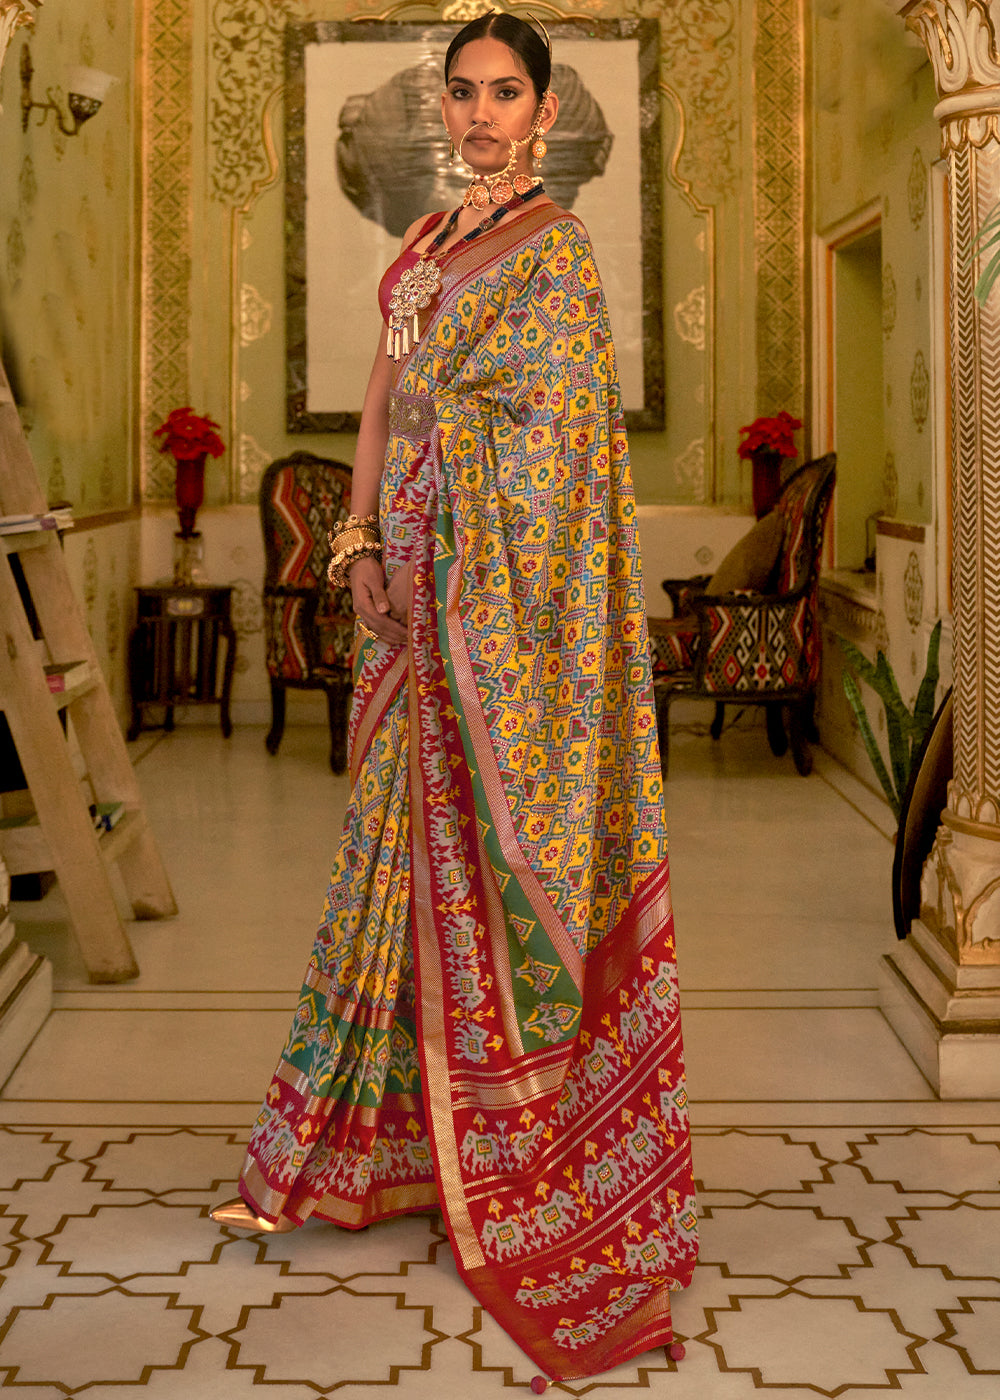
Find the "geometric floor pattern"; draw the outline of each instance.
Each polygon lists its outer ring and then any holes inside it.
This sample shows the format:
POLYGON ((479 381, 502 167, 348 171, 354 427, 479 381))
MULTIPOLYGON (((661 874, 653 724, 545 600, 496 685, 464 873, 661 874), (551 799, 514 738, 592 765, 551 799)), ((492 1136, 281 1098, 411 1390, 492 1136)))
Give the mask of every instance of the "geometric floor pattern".
MULTIPOLYGON (((352 1233, 313 1223, 293 1235, 246 1237, 207 1222, 206 1208, 230 1189, 241 1152, 241 1133, 192 1128, 101 1131, 12 1128, 0 1131, 4 1322, 0 1331, 2 1385, 37 1395, 242 1397, 264 1384, 275 1397, 460 1394, 526 1390, 535 1370, 474 1302, 458 1278, 439 1217, 419 1214, 352 1233)), ((648 1390, 679 1397, 738 1397, 762 1388, 830 1397, 883 1389, 930 1397, 996 1396, 1000 1371, 1000 1128, 970 1130, 889 1128, 855 1135, 832 1131, 716 1130, 695 1134, 704 1245, 694 1287, 677 1301, 675 1326, 688 1354, 677 1364, 655 1353, 598 1379, 550 1388, 580 1397, 648 1390)))
MULTIPOLYGON (((232 1193, 263 1072, 280 1047, 276 1040, 312 931, 283 938, 266 890, 290 879, 308 886, 304 906, 323 902, 312 872, 327 857, 343 805, 343 785, 326 770, 323 730, 289 733, 278 760, 264 756, 261 731, 235 735, 227 749, 216 731, 179 728, 168 740, 148 742, 138 770, 183 908, 178 924, 133 929, 143 977, 124 988, 90 988, 80 974, 55 895, 16 912, 19 934, 56 962, 56 1010, 0 1096, 0 1384, 13 1395, 120 1400, 283 1400, 526 1396, 535 1370, 459 1281, 439 1216, 415 1214, 353 1233, 315 1222, 288 1236, 247 1236, 215 1227, 207 1208, 232 1193), (239 922, 255 981, 234 991, 233 959, 219 911, 250 906, 239 922), (207 1047, 195 1031, 207 997, 235 1044, 207 1047), (297 856, 289 832, 302 829, 302 805, 323 815, 324 834, 297 856), (261 826, 280 859, 261 875, 257 841, 261 826), (217 875, 222 832, 244 855, 217 875)), ((884 1390, 927 1400, 994 1400, 1000 1392, 1000 1104, 937 1102, 877 1012, 874 965, 891 938, 879 875, 891 856, 880 806, 821 754, 813 778, 802 780, 771 759, 760 731, 734 729, 716 746, 694 730, 674 736, 668 794, 702 1241, 693 1287, 675 1299, 674 1330, 687 1355, 676 1363, 657 1351, 597 1378, 552 1386, 549 1393, 604 1398, 649 1394, 680 1400, 736 1400, 770 1390, 788 1397, 860 1397, 884 1390), (754 829, 766 817, 771 878, 745 894, 761 863, 754 829), (846 875, 838 891, 828 862, 831 842, 846 875), (773 860, 787 840, 785 878, 775 881, 773 860)))

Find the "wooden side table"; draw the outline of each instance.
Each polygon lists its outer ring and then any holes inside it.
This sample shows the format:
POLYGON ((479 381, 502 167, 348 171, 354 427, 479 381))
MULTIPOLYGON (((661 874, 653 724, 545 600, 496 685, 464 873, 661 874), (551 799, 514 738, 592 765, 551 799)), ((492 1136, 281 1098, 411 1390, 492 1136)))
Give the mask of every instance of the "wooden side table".
POLYGON ((127 737, 132 741, 142 729, 144 707, 151 705, 165 706, 164 728, 172 731, 174 705, 219 704, 222 733, 227 739, 232 731, 229 709, 237 640, 231 619, 232 586, 163 584, 137 587, 138 619, 129 642, 129 672, 133 714, 127 737))

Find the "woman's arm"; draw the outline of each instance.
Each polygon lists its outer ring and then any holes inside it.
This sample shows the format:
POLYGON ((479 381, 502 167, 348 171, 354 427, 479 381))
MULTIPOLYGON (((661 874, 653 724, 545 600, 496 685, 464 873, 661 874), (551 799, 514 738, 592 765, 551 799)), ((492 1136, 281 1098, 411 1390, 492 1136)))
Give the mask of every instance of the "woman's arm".
MULTIPOLYGON (((386 352, 383 331, 379 339, 364 401, 353 470, 351 512, 361 517, 378 513, 380 485, 389 434, 388 413, 390 391, 394 381, 395 365, 386 352)), ((385 641, 404 645, 407 639, 406 606, 408 587, 400 569, 387 584, 380 563, 369 557, 363 557, 350 568, 347 575, 355 610, 365 624, 385 641)), ((402 246, 408 248, 426 221, 424 217, 415 221, 404 234, 402 246)))
MULTIPOLYGON (((386 353, 381 334, 364 400, 353 471, 351 502, 352 513, 362 517, 378 513, 380 484, 388 439, 388 415, 389 393, 393 382, 394 364, 386 353)), ((382 567, 378 560, 367 556, 361 558, 348 569, 347 576, 355 611, 365 625, 381 639, 394 644, 406 644, 405 615, 401 617, 388 596, 382 567)))

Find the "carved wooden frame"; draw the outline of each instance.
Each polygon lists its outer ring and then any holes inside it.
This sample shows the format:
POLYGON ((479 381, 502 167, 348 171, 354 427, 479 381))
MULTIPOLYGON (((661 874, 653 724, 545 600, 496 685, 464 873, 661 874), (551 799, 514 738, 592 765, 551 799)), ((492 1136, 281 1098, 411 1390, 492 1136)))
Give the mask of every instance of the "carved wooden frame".
MULTIPOLYGON (((309 287, 306 265, 306 211, 308 200, 305 143, 307 116, 304 72, 306 45, 329 42, 384 45, 407 40, 429 40, 442 52, 461 24, 357 21, 288 23, 286 33, 286 425, 289 432, 358 431, 360 402, 320 411, 307 408, 309 356, 307 328, 309 287)), ((601 43, 639 39, 639 79, 635 112, 641 136, 639 189, 606 193, 604 198, 637 200, 642 247, 641 310, 642 324, 643 406, 625 406, 629 430, 662 429, 664 418, 664 349, 662 259, 662 164, 659 83, 659 25, 654 20, 616 20, 612 21, 560 21, 549 24, 557 52, 560 39, 586 40, 601 43)), ((391 55, 387 50, 386 77, 392 73, 391 55)), ((373 277, 371 295, 373 306, 377 287, 373 277)))

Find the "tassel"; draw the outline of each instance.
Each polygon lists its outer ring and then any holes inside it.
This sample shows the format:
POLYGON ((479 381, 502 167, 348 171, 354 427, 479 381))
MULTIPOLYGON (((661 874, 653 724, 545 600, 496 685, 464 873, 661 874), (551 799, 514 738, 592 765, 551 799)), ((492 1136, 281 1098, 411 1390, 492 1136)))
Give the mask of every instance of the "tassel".
POLYGON ((393 357, 393 329, 390 321, 387 334, 386 352, 389 357, 393 357))
POLYGON ((409 352, 409 339, 408 328, 404 325, 402 332, 402 353, 405 357, 409 352))
POLYGON ((414 311, 413 320, 412 342, 415 347, 418 344, 419 336, 418 313, 414 311))

